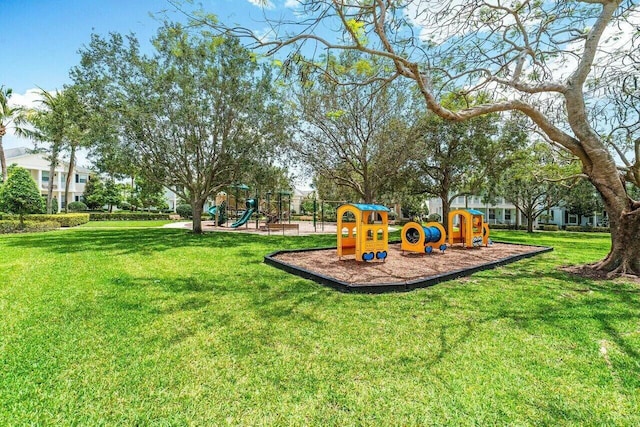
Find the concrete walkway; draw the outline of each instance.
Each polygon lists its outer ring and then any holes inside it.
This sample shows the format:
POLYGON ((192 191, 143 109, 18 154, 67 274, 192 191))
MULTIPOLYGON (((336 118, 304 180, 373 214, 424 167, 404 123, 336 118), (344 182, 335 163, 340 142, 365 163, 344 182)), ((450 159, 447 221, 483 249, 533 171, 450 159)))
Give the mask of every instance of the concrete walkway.
MULTIPOLYGON (((264 231, 257 229, 255 221, 250 221, 246 224, 235 229, 227 226, 215 227, 213 221, 202 221, 202 227, 204 232, 224 232, 245 233, 267 235, 302 235, 325 234, 336 234, 337 228, 335 223, 324 223, 324 227, 319 221, 314 229, 312 221, 291 221, 291 224, 298 224, 298 230, 293 229, 264 231)), ((164 225, 164 228, 177 228, 192 229, 192 222, 175 222, 164 225)), ((263 226, 265 222, 261 221, 258 226, 263 226)))
MULTIPOLYGON (((292 229, 264 231, 256 228, 255 221, 251 221, 243 226, 236 228, 221 226, 216 228, 213 221, 202 221, 203 232, 220 232, 243 233, 266 235, 284 235, 291 236, 302 235, 300 236, 319 234, 328 234, 335 235, 337 231, 337 227, 336 223, 331 223, 325 222, 323 226, 319 221, 316 225, 316 228, 313 227, 313 222, 309 221, 291 221, 291 224, 298 224, 299 231, 292 229)), ((162 226, 165 228, 192 229, 192 222, 175 222, 162 226)), ((389 232, 397 231, 398 227, 389 226, 389 232)), ((259 227, 264 225, 264 222, 260 221, 259 227)))

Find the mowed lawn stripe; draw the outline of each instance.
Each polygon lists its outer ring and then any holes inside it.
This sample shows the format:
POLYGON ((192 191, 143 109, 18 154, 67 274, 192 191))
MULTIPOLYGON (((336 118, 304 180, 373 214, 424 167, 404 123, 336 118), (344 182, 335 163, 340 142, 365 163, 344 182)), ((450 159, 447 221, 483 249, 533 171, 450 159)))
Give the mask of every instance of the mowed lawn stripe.
POLYGON ((597 424, 630 425, 640 423, 640 287, 627 281, 599 282, 572 277, 556 267, 598 260, 607 253, 608 236, 592 234, 495 232, 495 239, 554 246, 554 252, 434 287, 406 293, 375 295, 346 295, 266 266, 262 261, 264 254, 280 249, 335 245, 334 236, 290 237, 214 233, 196 236, 181 229, 84 229, 0 237, 1 276, 0 281, 0 424, 136 424, 333 425, 516 424, 597 424))

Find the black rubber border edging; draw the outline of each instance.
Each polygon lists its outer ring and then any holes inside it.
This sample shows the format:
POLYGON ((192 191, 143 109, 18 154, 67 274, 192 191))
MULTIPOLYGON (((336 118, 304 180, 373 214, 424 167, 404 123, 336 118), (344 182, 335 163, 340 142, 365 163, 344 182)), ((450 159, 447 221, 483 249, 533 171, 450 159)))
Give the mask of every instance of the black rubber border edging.
MULTIPOLYGON (((404 292, 432 286, 442 282, 471 275, 477 272, 491 269, 554 250, 551 247, 538 246, 538 250, 522 254, 513 255, 509 257, 470 268, 456 270, 443 274, 403 282, 372 284, 349 283, 280 261, 273 257, 283 253, 294 253, 336 249, 336 247, 311 248, 275 251, 263 257, 265 263, 294 275, 307 279, 342 292, 369 293, 404 292)), ((528 246, 536 246, 507 242, 497 242, 495 243, 528 246)))

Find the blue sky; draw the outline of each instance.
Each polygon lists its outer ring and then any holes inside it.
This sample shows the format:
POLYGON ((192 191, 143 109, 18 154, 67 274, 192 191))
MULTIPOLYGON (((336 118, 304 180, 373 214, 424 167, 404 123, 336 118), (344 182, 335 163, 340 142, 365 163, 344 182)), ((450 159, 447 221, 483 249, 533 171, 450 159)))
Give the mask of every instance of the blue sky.
MULTIPOLYGON (((170 20, 185 20, 184 16, 176 11, 166 0, 1 0, 2 30, 0 34, 0 85, 14 89, 14 102, 27 103, 33 100, 35 94, 29 91, 39 87, 51 91, 59 89, 70 82, 68 74, 70 69, 79 62, 78 49, 89 43, 92 32, 105 36, 110 32, 135 33, 141 42, 148 42, 161 24, 163 11, 170 20)), ((204 10, 216 14, 223 22, 238 23, 258 30, 264 25, 259 22, 264 10, 255 4, 259 0, 200 0, 204 10)), ((288 14, 295 5, 295 0, 270 0, 269 12, 288 14)), ((30 145, 29 141, 16 138, 9 132, 3 140, 5 148, 30 145)))

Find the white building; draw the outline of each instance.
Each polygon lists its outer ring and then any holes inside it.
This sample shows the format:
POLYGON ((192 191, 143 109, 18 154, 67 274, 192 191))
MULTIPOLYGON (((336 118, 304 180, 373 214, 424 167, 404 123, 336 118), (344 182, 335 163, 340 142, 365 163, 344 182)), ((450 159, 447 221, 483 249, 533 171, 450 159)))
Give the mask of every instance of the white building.
MULTIPOLYGON (((481 211, 485 213, 485 220, 490 224, 499 224, 516 225, 516 216, 519 218, 517 224, 526 225, 527 220, 515 206, 502 198, 498 198, 495 204, 483 203, 482 197, 476 196, 457 196, 451 204, 451 210, 458 209, 473 209, 481 211)), ((545 211, 534 223, 535 228, 539 222, 557 225, 562 228, 568 225, 580 225, 601 226, 603 221, 604 213, 598 212, 590 216, 583 216, 580 224, 578 216, 574 214, 570 214, 566 208, 561 206, 556 206, 551 208, 548 212, 545 211)), ((442 218, 442 203, 440 198, 432 198, 428 200, 429 213, 438 213, 442 218)))
POLYGON ((315 190, 303 190, 294 188, 291 197, 291 208, 294 213, 301 214, 301 209, 302 203, 309 197, 313 197, 315 190))
MULTIPOLYGON (((519 218, 518 224, 526 224, 526 220, 516 208, 513 204, 507 202, 501 198, 497 200, 496 204, 490 204, 482 203, 482 198, 478 196, 458 196, 451 202, 451 210, 458 209, 473 209, 481 211, 485 213, 485 221, 491 224, 505 224, 516 225, 516 214, 519 218)), ((443 208, 442 207, 442 202, 440 198, 432 198, 428 200, 429 214, 437 213, 442 217, 443 208)))
MULTIPOLYGON (((11 148, 5 150, 5 155, 8 166, 15 164, 28 170, 35 181, 42 195, 46 197, 48 190, 50 184, 53 188, 53 194, 56 198, 58 203, 58 211, 62 210, 66 205, 66 201, 64 197, 66 178, 68 167, 68 163, 62 162, 55 168, 55 173, 53 177, 49 176, 50 163, 45 159, 43 154, 34 154, 27 148, 21 147, 19 148, 11 148)), ((79 167, 75 167, 69 189, 69 201, 81 201, 85 186, 91 175, 95 175, 95 172, 85 168, 79 167)))

